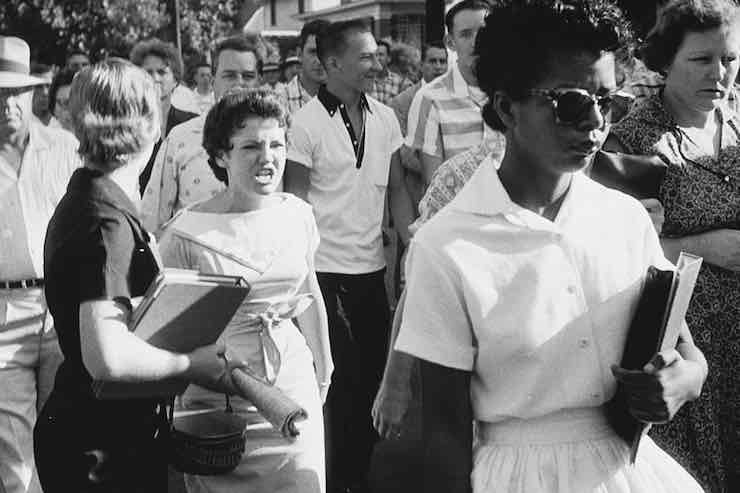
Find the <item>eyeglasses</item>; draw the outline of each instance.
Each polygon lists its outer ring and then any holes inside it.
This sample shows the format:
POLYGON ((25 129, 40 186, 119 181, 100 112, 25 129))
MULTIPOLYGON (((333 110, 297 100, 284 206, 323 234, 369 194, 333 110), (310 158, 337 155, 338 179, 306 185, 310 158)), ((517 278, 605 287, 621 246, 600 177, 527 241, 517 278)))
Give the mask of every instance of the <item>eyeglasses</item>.
POLYGON ((573 125, 581 123, 587 118, 594 104, 598 106, 599 110, 606 122, 613 123, 612 110, 614 109, 617 91, 614 91, 604 95, 595 95, 583 89, 575 88, 560 88, 558 89, 532 89, 527 93, 531 95, 544 96, 552 102, 556 123, 563 125, 573 125))

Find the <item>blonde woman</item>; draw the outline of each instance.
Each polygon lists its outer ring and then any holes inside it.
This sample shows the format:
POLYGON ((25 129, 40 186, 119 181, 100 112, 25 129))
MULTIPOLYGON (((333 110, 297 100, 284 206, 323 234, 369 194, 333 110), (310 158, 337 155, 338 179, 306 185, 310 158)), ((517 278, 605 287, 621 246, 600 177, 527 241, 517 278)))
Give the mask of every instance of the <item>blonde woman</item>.
POLYGON ((159 270, 146 235, 138 220, 138 178, 159 136, 159 106, 153 80, 144 72, 125 60, 113 59, 81 70, 72 83, 70 107, 85 166, 74 173, 64 196, 51 219, 46 237, 44 261, 47 299, 65 360, 57 373, 54 388, 37 421, 34 432, 34 454, 44 492, 165 492, 168 486, 165 457, 154 438, 159 425, 156 399, 96 400, 91 387, 92 379, 136 382, 178 377, 225 392, 228 379, 222 345, 212 345, 187 354, 175 354, 151 346, 127 331, 132 298, 142 295, 159 270))

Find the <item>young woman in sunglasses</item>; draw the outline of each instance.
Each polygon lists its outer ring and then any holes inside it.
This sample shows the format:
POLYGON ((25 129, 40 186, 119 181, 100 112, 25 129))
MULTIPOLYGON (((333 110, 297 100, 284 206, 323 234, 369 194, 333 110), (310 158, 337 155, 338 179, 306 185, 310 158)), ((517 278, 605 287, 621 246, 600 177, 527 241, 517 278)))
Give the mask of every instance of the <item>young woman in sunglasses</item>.
POLYGON ((505 133, 508 145, 498 171, 487 157, 458 196, 415 234, 407 262, 406 302, 396 349, 421 359, 424 465, 421 492, 595 492, 666 493, 703 491, 693 478, 646 436, 633 466, 629 462, 629 447, 608 425, 603 407, 614 395, 618 380, 625 385, 632 414, 647 422, 665 422, 687 401, 698 397, 708 368, 685 325, 677 348, 662 353, 641 371, 627 372, 618 366, 647 266, 670 268, 647 213, 637 200, 593 182, 583 172, 609 131, 610 95, 616 91, 615 52, 625 47, 630 35, 618 7, 608 0, 531 0, 494 6, 476 40, 477 78, 490 100, 483 112, 488 125, 505 133))
POLYGON ((737 103, 737 93, 733 87, 740 65, 740 8, 729 0, 678 0, 663 7, 642 51, 647 67, 664 74, 665 86, 661 92, 645 100, 614 128, 607 144, 610 149, 636 154, 659 155, 668 165, 658 198, 666 210, 661 242, 669 259, 676 259, 681 249, 701 256, 704 260, 687 317, 700 348, 705 352, 712 371, 702 397, 681 413, 675 421, 653 433, 656 440, 692 471, 708 490, 719 492, 735 491, 740 481, 740 352, 740 134, 740 118, 727 104, 732 96, 737 103))

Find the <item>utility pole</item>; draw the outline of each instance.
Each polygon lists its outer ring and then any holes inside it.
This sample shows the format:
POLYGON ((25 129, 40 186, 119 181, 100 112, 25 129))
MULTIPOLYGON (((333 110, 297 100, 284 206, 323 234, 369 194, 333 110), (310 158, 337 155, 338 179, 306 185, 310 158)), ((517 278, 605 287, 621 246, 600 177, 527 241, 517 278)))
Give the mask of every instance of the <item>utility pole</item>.
POLYGON ((170 25, 171 27, 171 40, 174 41, 176 48, 182 57, 182 44, 181 40, 180 17, 180 7, 179 0, 167 0, 167 11, 170 13, 172 21, 170 25))
POLYGON ((425 37, 424 42, 439 41, 443 40, 445 32, 444 22, 445 6, 445 0, 425 0, 426 16, 425 37))

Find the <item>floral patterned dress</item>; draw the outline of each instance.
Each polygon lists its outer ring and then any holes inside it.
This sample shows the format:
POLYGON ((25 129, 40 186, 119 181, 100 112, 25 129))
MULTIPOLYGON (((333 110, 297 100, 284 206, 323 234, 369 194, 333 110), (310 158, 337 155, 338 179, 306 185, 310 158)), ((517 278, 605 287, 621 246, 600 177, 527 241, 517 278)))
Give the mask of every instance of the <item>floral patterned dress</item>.
MULTIPOLYGON (((740 478, 740 352, 740 273, 704 262, 687 316, 687 320, 697 346, 705 353, 709 366, 709 374, 701 398, 684 406, 671 423, 653 428, 652 437, 667 451, 698 477, 709 492, 729 492, 731 484, 740 478)), ((663 105, 660 94, 647 99, 614 127, 612 133, 629 153, 660 156, 669 166, 658 196, 665 209, 664 237, 681 237, 724 228, 740 230, 740 122, 735 112, 723 110, 720 152, 716 156, 702 155, 688 135, 680 129, 663 105)))

